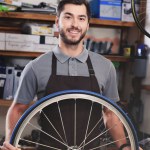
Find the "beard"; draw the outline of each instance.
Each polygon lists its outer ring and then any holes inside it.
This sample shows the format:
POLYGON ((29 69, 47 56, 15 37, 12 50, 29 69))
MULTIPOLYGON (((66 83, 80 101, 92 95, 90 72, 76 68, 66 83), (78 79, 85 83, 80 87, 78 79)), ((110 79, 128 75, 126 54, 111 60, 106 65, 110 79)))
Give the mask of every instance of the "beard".
POLYGON ((79 38, 80 39, 74 40, 76 39, 69 39, 65 33, 66 32, 62 29, 59 29, 59 33, 63 42, 66 44, 71 45, 75 45, 79 44, 81 40, 85 37, 86 33, 86 31, 81 34, 79 38))

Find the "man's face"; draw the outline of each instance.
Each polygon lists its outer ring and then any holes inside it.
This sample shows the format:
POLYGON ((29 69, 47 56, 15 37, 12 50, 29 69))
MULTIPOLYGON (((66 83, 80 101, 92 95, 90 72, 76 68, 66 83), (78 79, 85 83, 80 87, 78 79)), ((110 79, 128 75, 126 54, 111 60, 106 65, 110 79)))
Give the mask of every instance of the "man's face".
POLYGON ((61 13, 59 18, 56 18, 56 24, 59 30, 60 37, 62 41, 66 44, 72 45, 76 45, 80 43, 84 37, 89 27, 88 19, 86 11, 86 7, 83 5, 66 4, 64 7, 64 9, 61 13))

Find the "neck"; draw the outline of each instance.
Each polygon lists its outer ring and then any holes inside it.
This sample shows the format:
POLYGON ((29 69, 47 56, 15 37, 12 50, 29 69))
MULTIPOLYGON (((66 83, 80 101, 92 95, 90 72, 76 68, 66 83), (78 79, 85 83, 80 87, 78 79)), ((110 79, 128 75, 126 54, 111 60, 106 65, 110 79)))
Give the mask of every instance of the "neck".
POLYGON ((65 44, 65 43, 61 41, 60 43, 59 41, 59 46, 64 54, 70 56, 71 57, 75 57, 79 55, 81 52, 82 54, 83 48, 83 42, 82 40, 79 44, 75 45, 71 45, 65 44))

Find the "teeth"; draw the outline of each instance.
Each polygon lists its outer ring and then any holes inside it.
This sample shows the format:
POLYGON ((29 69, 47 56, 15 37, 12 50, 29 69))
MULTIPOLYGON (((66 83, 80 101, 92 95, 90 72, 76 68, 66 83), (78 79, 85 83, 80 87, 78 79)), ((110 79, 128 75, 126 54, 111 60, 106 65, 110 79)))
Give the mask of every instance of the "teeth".
POLYGON ((80 33, 77 31, 69 31, 72 33, 80 33))

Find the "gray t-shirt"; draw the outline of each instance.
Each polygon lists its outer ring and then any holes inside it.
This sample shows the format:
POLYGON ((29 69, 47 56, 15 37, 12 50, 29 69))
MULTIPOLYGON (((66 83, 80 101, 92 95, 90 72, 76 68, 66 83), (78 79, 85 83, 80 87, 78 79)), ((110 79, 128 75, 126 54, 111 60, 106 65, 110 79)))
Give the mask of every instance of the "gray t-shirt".
POLYGON ((34 98, 37 94, 38 99, 42 98, 44 95, 45 89, 49 78, 51 74, 52 55, 53 51, 57 59, 57 75, 74 76, 89 76, 89 73, 86 61, 89 55, 91 60, 100 89, 100 93, 104 96, 105 96, 111 99, 115 102, 119 100, 116 78, 116 72, 114 67, 110 60, 109 60, 102 56, 96 53, 94 53, 85 49, 83 51, 80 55, 74 58, 72 58, 62 53, 58 46, 57 46, 50 52, 48 52, 33 60, 28 63, 22 73, 20 80, 19 86, 14 98, 14 99, 17 103, 21 103, 26 104, 30 103, 34 98))

